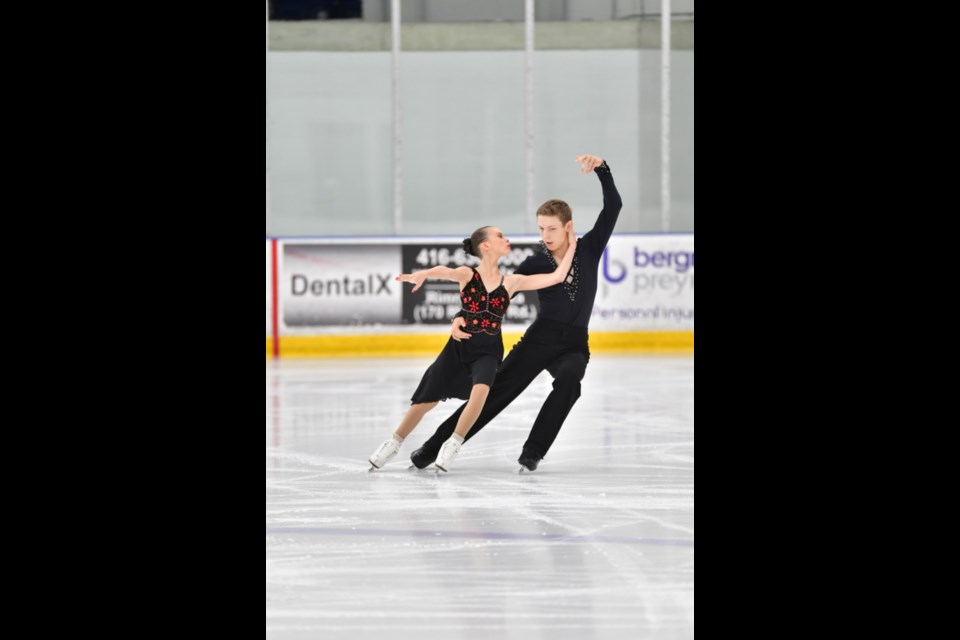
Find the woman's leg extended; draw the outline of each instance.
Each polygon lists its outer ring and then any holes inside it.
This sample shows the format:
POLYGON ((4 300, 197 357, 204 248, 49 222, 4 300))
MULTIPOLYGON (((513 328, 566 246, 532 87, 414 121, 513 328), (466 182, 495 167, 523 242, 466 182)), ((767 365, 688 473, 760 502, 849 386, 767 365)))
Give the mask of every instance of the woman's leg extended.
POLYGON ((401 438, 406 438, 416 427, 422 419, 428 412, 439 404, 439 402, 430 402, 426 403, 415 404, 410 407, 395 432, 401 438))
POLYGON ((486 401, 490 391, 490 386, 485 384, 477 384, 473 386, 470 397, 464 409, 460 415, 454 432, 463 438, 476 421, 486 401))

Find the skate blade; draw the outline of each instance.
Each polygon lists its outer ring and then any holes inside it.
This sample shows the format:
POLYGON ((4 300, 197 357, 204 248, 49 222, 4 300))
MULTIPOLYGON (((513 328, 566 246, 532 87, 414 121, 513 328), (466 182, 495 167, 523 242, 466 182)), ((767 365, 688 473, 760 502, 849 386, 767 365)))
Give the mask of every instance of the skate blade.
POLYGON ((441 470, 445 473, 449 472, 448 471, 448 470, 439 465, 434 464, 438 470, 437 473, 438 476, 439 474, 439 470, 441 470))
POLYGON ((370 461, 368 459, 368 463, 372 466, 366 471, 371 472, 380 469, 370 461))

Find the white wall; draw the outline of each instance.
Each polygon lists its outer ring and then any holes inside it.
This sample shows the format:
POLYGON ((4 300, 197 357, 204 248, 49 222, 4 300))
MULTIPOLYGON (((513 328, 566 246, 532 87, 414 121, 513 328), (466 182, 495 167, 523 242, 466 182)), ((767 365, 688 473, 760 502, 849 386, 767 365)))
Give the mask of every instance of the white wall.
MULTIPOLYGON (((270 52, 267 57, 270 104, 271 234, 280 236, 393 234, 390 52, 270 52)), ((403 234, 461 234, 466 220, 499 226, 509 233, 531 232, 531 212, 525 211, 523 52, 517 51, 404 52, 401 59, 404 213, 403 234)), ((576 213, 591 220, 600 207, 600 189, 595 177, 578 175, 573 157, 580 153, 594 153, 609 158, 624 204, 618 231, 660 231, 660 52, 655 50, 537 51, 535 83, 535 201, 561 197, 571 203, 576 213)), ((673 95, 672 168, 673 176, 672 231, 694 231, 694 51, 673 51, 673 95)))

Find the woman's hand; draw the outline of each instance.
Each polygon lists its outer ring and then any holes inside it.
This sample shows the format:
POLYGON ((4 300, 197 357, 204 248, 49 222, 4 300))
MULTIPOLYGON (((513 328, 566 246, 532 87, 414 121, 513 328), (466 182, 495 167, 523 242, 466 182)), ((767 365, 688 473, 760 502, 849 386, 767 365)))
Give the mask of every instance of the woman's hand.
POLYGON ((397 281, 413 283, 415 285, 411 292, 416 292, 422 285, 426 278, 426 277, 422 271, 415 274, 399 274, 396 279, 397 281))

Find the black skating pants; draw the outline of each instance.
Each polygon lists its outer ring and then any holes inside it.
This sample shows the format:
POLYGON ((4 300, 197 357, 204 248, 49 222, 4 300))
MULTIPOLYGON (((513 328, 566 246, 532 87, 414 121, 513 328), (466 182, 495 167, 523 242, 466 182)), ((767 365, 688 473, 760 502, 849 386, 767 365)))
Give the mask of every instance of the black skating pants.
MULTIPOLYGON (((563 423, 581 393, 581 383, 590 357, 587 328, 564 324, 538 318, 529 328, 503 361, 485 404, 476 422, 465 437, 471 439, 522 393, 544 369, 554 378, 552 391, 544 403, 523 447, 523 454, 539 459, 544 457, 556 438, 563 423)), ((437 455, 442 444, 452 435, 466 402, 457 411, 444 421, 422 446, 430 456, 437 455)))

